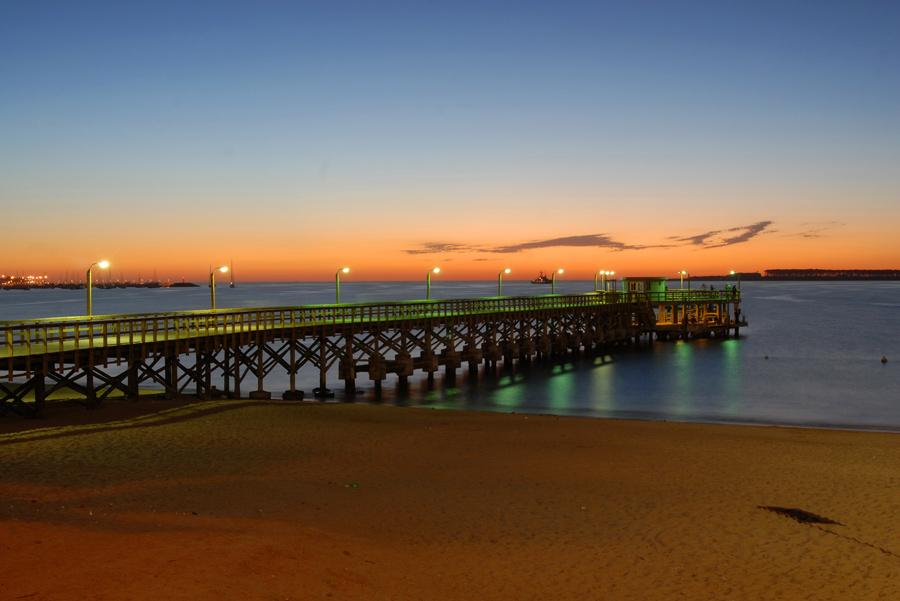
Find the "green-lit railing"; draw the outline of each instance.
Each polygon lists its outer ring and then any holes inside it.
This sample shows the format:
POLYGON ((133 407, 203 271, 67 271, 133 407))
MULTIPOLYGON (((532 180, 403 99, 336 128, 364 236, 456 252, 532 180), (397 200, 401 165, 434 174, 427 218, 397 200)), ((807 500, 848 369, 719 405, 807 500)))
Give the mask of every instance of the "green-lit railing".
POLYGON ((175 341, 214 335, 238 335, 274 329, 336 324, 358 324, 461 317, 519 312, 554 311, 624 303, 730 302, 739 299, 736 291, 676 291, 656 293, 597 292, 573 295, 552 295, 420 301, 333 304, 278 307, 209 310, 46 318, 15 321, 0 321, 0 357, 44 355, 84 349, 175 341))

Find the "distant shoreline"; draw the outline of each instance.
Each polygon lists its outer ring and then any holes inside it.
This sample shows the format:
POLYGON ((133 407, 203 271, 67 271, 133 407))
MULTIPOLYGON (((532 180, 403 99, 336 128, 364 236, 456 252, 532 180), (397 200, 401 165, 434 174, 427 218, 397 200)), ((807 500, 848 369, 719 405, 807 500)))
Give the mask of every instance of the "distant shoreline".
POLYGON ((770 269, 762 272, 745 272, 723 275, 709 275, 691 276, 690 280, 703 281, 729 281, 733 280, 750 281, 893 281, 900 280, 900 270, 886 270, 851 269, 843 270, 813 269, 770 269))
MULTIPOLYGON (((900 281, 900 269, 850 269, 840 270, 818 269, 770 269, 760 272, 737 272, 733 274, 717 274, 689 275, 686 280, 704 282, 715 281, 719 282, 792 281, 848 281, 852 282, 865 281, 900 281)), ((85 285, 81 282, 63 281, 55 282, 30 276, 26 278, 15 276, 0 276, 0 290, 58 289, 83 290, 85 285)), ((181 281, 131 281, 99 282, 94 284, 94 289, 133 288, 194 288, 202 285, 182 279, 181 281)), ((245 281, 244 284, 310 284, 325 283, 325 280, 309 281, 245 281)), ((356 283, 371 283, 414 282, 418 280, 356 280, 356 283)), ((475 280, 457 280, 449 279, 448 282, 489 282, 493 279, 475 280)), ((529 281, 509 278, 509 282, 525 282, 529 281)), ((669 277, 668 281, 679 281, 679 277, 669 277)))

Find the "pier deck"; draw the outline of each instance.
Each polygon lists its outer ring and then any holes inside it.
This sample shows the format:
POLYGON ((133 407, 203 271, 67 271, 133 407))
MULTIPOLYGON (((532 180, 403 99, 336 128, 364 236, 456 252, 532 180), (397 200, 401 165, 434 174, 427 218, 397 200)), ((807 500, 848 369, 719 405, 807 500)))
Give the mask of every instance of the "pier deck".
POLYGON ((738 291, 676 291, 656 293, 595 292, 586 294, 254 308, 0 321, 0 367, 6 375, 0 386, 0 411, 10 408, 23 413, 38 413, 48 393, 57 390, 75 390, 87 403, 94 403, 116 391, 135 398, 141 383, 153 383, 170 396, 190 392, 204 398, 220 393, 240 397, 242 382, 250 375, 256 380, 255 397, 267 398, 263 379, 275 369, 287 373, 292 383, 284 398, 302 398, 294 383, 301 368, 310 367, 319 371, 318 395, 326 395, 329 371, 334 365, 348 390, 354 388, 357 373, 367 373, 378 389, 388 373, 396 374, 402 383, 417 369, 432 375, 442 365, 450 377, 464 361, 474 368, 482 361, 491 367, 499 360, 522 360, 653 338, 737 335, 742 324, 738 291), (217 389, 213 382, 222 382, 223 390, 217 389))

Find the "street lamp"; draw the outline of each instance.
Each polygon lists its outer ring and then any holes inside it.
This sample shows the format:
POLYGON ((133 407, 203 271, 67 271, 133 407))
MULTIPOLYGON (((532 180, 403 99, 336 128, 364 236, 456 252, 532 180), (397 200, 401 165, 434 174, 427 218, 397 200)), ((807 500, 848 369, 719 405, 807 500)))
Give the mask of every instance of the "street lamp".
POLYGON ((209 277, 210 295, 210 302, 212 310, 216 310, 216 289, 215 274, 217 271, 223 274, 229 272, 229 267, 224 265, 215 270, 210 269, 209 277))
POLYGON ((595 274, 594 279, 594 290, 596 291, 600 290, 607 291, 608 285, 607 280, 607 276, 611 276, 615 274, 615 271, 600 270, 595 274), (600 282, 599 289, 598 287, 598 276, 599 278, 600 282))
MULTIPOLYGON (((684 287, 684 278, 685 276, 689 276, 688 272, 686 270, 682 270, 678 272, 678 273, 680 277, 680 288, 683 289, 684 287)), ((690 287, 690 283, 689 281, 689 285, 690 287)))
POLYGON ((431 300, 431 278, 432 274, 439 274, 441 271, 440 267, 435 267, 427 273, 426 276, 426 300, 431 300))
POLYGON ((93 313, 92 302, 92 268, 96 266, 101 269, 108 269, 111 264, 107 259, 92 263, 86 271, 86 294, 87 316, 91 317, 93 313))
POLYGON ((511 268, 506 268, 498 273, 498 290, 497 297, 502 296, 502 292, 503 276, 505 274, 507 275, 511 273, 511 268))
POLYGON ((731 270, 730 272, 730 276, 733 276, 731 277, 737 276, 737 280, 738 284, 737 288, 739 292, 741 289, 741 277, 739 272, 738 274, 735 270, 731 270))
POLYGON ((336 304, 341 304, 340 289, 340 277, 341 273, 346 274, 350 272, 350 268, 346 266, 337 270, 335 275, 336 297, 336 304))
POLYGON ((552 273, 551 280, 551 294, 555 294, 555 286, 556 278, 557 274, 561 275, 565 272, 563 268, 558 268, 557 270, 552 273))
MULTIPOLYGON (((615 280, 613 279, 611 280, 607 280, 605 283, 605 288, 608 292, 608 289, 611 282, 613 286, 614 289, 615 287, 615 280)), ((609 276, 613 276, 615 275, 615 271, 609 271, 604 275, 609 276)))

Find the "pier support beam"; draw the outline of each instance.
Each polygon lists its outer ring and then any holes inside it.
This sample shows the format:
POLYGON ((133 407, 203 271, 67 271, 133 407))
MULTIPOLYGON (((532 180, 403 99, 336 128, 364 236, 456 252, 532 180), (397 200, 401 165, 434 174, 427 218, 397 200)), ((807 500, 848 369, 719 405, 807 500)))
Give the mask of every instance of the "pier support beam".
POLYGON ((140 395, 139 386, 139 371, 140 361, 130 356, 127 367, 127 391, 126 398, 130 400, 138 400, 140 395))
POLYGON ((46 398, 46 382, 47 368, 46 364, 42 364, 34 374, 34 406, 32 414, 34 417, 38 417, 42 415, 43 410, 46 398))
POLYGON ((299 368, 296 355, 296 339, 295 332, 292 328, 289 343, 289 362, 288 366, 289 382, 289 389, 282 394, 282 400, 302 400, 304 397, 304 392, 296 389, 296 375, 299 368))
POLYGON ((255 400, 271 400, 271 393, 264 389, 264 354, 266 347, 264 339, 257 342, 256 356, 257 360, 256 372, 257 378, 257 389, 249 393, 249 398, 255 400))
POLYGON ((327 348, 327 338, 323 332, 319 337, 319 386, 313 390, 314 397, 321 399, 333 398, 334 393, 327 388, 327 367, 328 363, 327 348))

